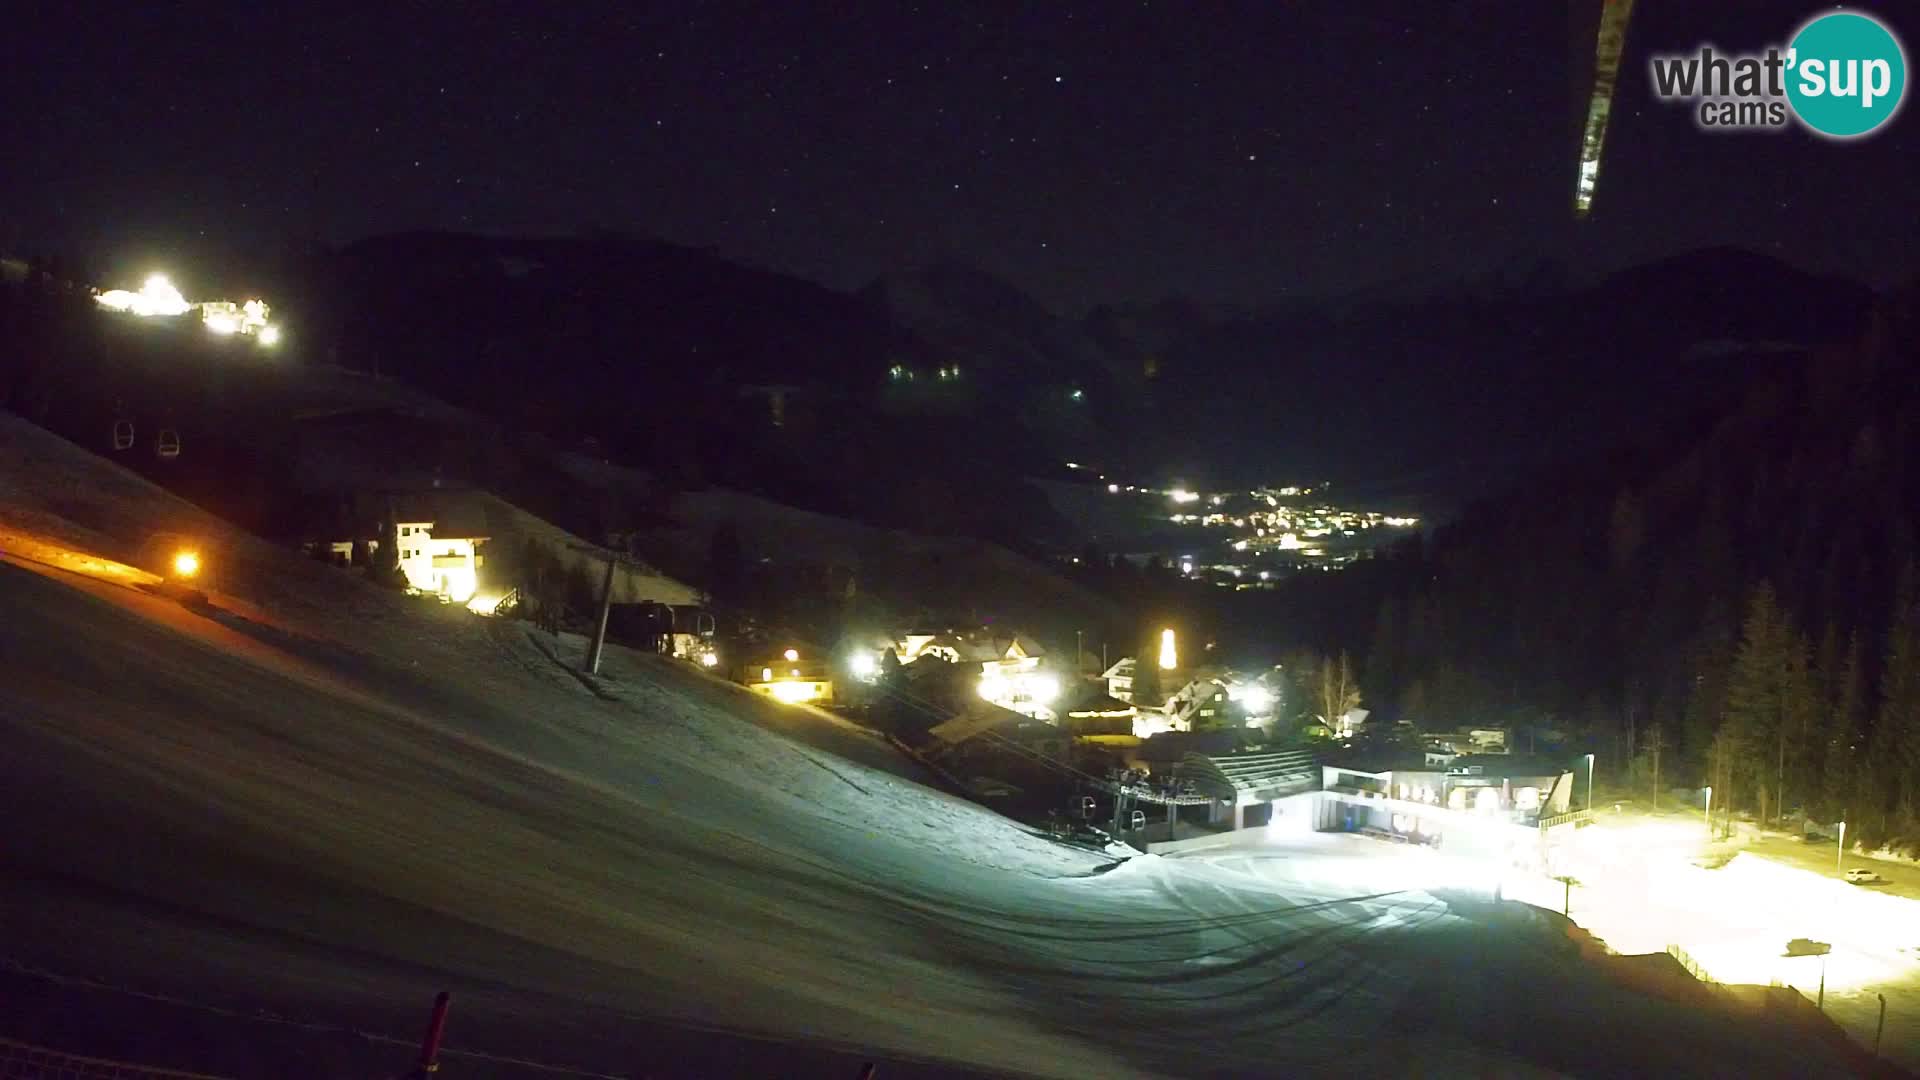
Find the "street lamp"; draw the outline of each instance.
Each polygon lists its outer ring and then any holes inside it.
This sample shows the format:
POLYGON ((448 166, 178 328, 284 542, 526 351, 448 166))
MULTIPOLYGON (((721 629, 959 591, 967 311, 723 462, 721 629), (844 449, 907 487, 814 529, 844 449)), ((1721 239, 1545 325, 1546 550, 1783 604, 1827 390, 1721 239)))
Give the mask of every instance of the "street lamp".
POLYGON ((1585 756, 1587 760, 1589 773, 1589 797, 1587 801, 1587 808, 1590 813, 1593 806, 1593 792, 1594 770, 1596 759, 1595 754, 1590 753, 1585 756))
POLYGON ((1846 829, 1846 823, 1843 819, 1838 826, 1838 835, 1836 855, 1836 873, 1842 869, 1844 856, 1844 837, 1846 829))
POLYGON ((1713 790, 1712 785, 1705 786, 1705 812, 1703 816, 1709 832, 1709 841, 1712 837, 1711 810, 1711 802, 1713 790))

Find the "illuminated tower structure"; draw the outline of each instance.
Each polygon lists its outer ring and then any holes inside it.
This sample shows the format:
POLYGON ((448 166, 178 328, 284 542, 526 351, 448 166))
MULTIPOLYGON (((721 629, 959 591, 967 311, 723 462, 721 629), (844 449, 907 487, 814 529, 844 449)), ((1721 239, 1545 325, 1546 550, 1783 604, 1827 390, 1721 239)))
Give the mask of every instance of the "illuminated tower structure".
MULTIPOLYGON (((1590 214, 1597 188, 1603 151, 1622 57, 1635 0, 1601 0, 1594 56, 1593 78, 1588 96, 1585 121, 1582 131, 1574 204, 1575 216, 1583 219, 1590 214)), ((1593 0, 1575 0, 1574 15, 1579 16, 1590 10, 1593 0)), ((1578 32, 1585 22, 1576 17, 1574 24, 1578 32)))

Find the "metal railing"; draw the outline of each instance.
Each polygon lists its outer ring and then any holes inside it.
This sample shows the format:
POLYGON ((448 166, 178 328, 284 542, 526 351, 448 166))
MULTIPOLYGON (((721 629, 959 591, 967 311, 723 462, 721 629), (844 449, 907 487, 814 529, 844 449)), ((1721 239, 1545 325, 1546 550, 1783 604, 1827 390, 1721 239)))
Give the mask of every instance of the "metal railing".
POLYGON ((1717 981, 1689 954, 1677 944, 1669 944, 1665 951, 1676 960, 1694 978, 1698 981, 1711 984, 1717 981))
POLYGON ((1578 824, 1592 819, 1592 809, 1582 809, 1563 814, 1539 819, 1538 826, 1542 831, 1565 824, 1578 824))
POLYGON ((0 1037, 0 1080, 224 1080, 210 1075, 72 1054, 0 1037))

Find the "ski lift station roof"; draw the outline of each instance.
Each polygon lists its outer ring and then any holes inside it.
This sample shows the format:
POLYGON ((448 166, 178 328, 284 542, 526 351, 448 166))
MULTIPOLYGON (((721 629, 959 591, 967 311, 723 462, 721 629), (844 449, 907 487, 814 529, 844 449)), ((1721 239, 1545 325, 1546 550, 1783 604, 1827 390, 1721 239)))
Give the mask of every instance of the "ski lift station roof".
POLYGON ((1219 798, 1232 801, 1265 800, 1319 788, 1321 773, 1311 751, 1282 751, 1223 755, 1188 753, 1180 764, 1179 775, 1219 798))

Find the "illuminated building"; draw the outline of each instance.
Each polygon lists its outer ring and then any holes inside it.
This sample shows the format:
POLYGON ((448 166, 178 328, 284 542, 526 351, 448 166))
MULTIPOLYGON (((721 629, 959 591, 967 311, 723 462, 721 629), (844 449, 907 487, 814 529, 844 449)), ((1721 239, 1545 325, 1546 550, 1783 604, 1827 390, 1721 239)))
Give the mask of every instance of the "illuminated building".
POLYGON ((1444 836, 1448 850, 1484 848, 1484 853, 1538 856, 1542 820, 1569 813, 1573 803, 1574 773, 1557 762, 1516 755, 1466 755, 1442 767, 1414 765, 1405 768, 1359 765, 1324 766, 1321 829, 1374 832, 1417 842, 1436 842, 1444 836))
POLYGON ((204 329, 217 336, 243 336, 253 338, 263 345, 271 346, 281 341, 281 330, 269 323, 270 308, 264 301, 257 298, 238 303, 224 300, 189 302, 164 274, 153 274, 148 277, 138 292, 119 289, 108 290, 94 294, 96 303, 109 310, 135 316, 168 318, 181 316, 197 309, 204 329))
POLYGON ((745 682, 750 690, 787 704, 831 704, 834 699, 834 683, 823 659, 789 647, 770 658, 749 666, 753 676, 745 682))
POLYGON ((478 573, 483 561, 477 548, 488 539, 484 536, 433 536, 434 521, 398 523, 399 565, 410 586, 422 592, 440 595, 455 603, 466 604, 478 588, 478 573))
POLYGON ((96 302, 111 310, 143 317, 173 317, 185 314, 192 307, 165 275, 155 274, 148 277, 139 291, 111 290, 95 295, 96 302))

